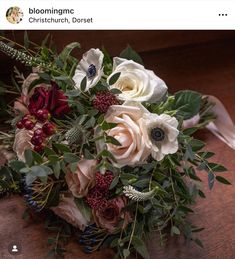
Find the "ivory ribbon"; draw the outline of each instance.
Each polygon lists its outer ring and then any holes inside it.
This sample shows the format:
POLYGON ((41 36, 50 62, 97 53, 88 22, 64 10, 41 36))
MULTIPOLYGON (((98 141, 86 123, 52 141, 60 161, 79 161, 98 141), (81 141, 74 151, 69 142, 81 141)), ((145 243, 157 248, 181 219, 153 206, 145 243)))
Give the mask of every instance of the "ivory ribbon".
MULTIPOLYGON (((209 130, 216 136, 221 140, 224 142, 233 149, 235 149, 235 126, 228 112, 222 103, 219 99, 213 96, 207 96, 209 101, 213 103, 214 103, 214 105, 211 110, 217 117, 214 121, 209 123, 206 127, 209 130)), ((192 118, 188 120, 184 121, 183 126, 185 128, 192 127, 196 125, 199 121, 201 116, 197 115, 192 118)))

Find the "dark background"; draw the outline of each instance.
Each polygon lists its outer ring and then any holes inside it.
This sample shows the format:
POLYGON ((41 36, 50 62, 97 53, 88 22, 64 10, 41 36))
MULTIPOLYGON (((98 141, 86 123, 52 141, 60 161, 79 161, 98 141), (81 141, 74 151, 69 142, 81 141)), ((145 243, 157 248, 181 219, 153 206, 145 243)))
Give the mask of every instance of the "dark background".
MULTIPOLYGON (((114 56, 119 54, 129 43, 139 53, 145 62, 145 67, 152 70, 167 83, 171 93, 181 89, 193 89, 203 93, 217 96, 224 104, 235 122, 235 31, 50 31, 59 50, 72 41, 77 41, 81 43, 82 49, 73 53, 79 59, 83 52, 92 47, 99 48, 103 46, 114 56)), ((151 258, 176 259, 194 259, 198 258, 207 259, 211 258, 220 259, 235 259, 235 253, 235 164, 235 152, 207 131, 203 129, 199 137, 208 144, 207 149, 216 153, 215 161, 225 165, 230 171, 225 175, 234 185, 226 186, 216 183, 212 192, 207 189, 206 173, 198 173, 204 183, 204 190, 208 199, 198 199, 198 203, 194 207, 195 214, 191 218, 192 222, 206 229, 197 235, 204 243, 204 249, 199 248, 194 244, 185 244, 184 239, 174 239, 170 238, 166 248, 158 248, 157 233, 153 233, 149 246, 151 258)), ((0 257, 5 259, 7 254, 6 246, 14 239, 21 240, 24 251, 24 259, 31 258, 40 259, 45 255, 47 248, 45 244, 48 234, 40 224, 27 225, 22 221, 23 203, 20 198, 12 197, 3 199, 0 203, 0 257)), ((66 258, 113 258, 112 254, 107 251, 89 256, 81 253, 78 245, 72 242, 69 246, 70 252, 66 258)), ((0 81, 9 81, 14 62, 4 55, 0 53, 0 81)), ((29 38, 39 44, 49 32, 45 31, 28 31, 29 38)), ((6 36, 22 44, 24 32, 20 31, 5 32, 6 36)))

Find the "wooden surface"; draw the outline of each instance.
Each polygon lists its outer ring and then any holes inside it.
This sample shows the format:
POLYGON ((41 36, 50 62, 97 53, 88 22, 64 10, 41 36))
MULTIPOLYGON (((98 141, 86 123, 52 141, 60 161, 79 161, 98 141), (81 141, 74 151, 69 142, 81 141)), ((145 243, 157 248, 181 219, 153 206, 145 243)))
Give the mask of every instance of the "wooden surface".
MULTIPOLYGON (((207 149, 216 153, 214 161, 225 165, 230 171, 225 175, 233 184, 231 187, 216 183, 212 191, 208 191, 206 173, 200 173, 199 176, 203 179, 205 192, 207 197, 206 199, 198 199, 198 203, 193 208, 196 214, 190 217, 192 222, 205 228, 206 229, 197 236, 203 241, 205 248, 201 249, 192 243, 186 245, 183 239, 178 240, 169 238, 169 242, 165 248, 159 248, 157 241, 157 236, 153 235, 149 244, 149 250, 151 255, 151 259, 157 258, 166 259, 196 259, 200 258, 205 259, 235 259, 235 210, 234 206, 235 202, 235 151, 231 149, 207 131, 202 131, 199 136, 203 140, 207 142, 207 149)), ((203 43, 184 46, 170 47, 153 50, 151 42, 149 51, 141 53, 147 68, 154 70, 159 76, 165 80, 168 85, 170 92, 174 92, 180 89, 194 89, 205 94, 211 94, 219 97, 226 107, 235 122, 235 39, 227 36, 223 39, 204 41, 203 43)), ((24 254, 14 258, 31 259, 38 259, 43 258, 47 251, 46 240, 49 235, 40 224, 25 225, 21 217, 23 209, 23 204, 20 198, 13 197, 0 201, 0 259, 13 258, 8 256, 6 248, 9 242, 16 239, 20 240, 25 250, 24 254)), ((91 255, 84 255, 79 247, 76 243, 72 242, 69 246, 70 253, 65 257, 70 259, 77 258, 82 259, 89 258, 113 258, 112 254, 108 251, 91 255)), ((168 31, 168 37, 172 36, 172 40, 174 40, 174 31, 171 35, 168 31)), ((128 34, 126 40, 128 43, 128 34)))

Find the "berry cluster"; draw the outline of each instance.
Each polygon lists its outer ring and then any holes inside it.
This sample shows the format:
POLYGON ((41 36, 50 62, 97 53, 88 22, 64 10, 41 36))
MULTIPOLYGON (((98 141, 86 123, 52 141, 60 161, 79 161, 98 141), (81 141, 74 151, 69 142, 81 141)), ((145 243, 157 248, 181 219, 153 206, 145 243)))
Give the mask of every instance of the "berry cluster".
POLYGON ((46 138, 47 138, 52 135, 56 132, 56 127, 53 123, 49 122, 50 116, 50 112, 46 109, 39 109, 35 114, 35 116, 30 114, 27 114, 16 124, 17 128, 22 129, 24 128, 28 130, 33 130, 35 127, 37 122, 43 124, 42 128, 38 128, 38 127, 34 130, 33 135, 31 139, 31 142, 34 146, 34 151, 39 152, 39 153, 43 151, 46 138))
POLYGON ((110 106, 113 105, 119 104, 119 103, 115 95, 112 93, 108 91, 102 91, 97 93, 93 101, 93 107, 100 111, 102 113, 106 113, 110 106))
POLYGON ((114 178, 112 172, 108 171, 103 175, 97 171, 95 179, 96 183, 95 187, 89 190, 87 197, 86 195, 86 200, 90 207, 94 209, 99 209, 99 210, 105 207, 106 207, 108 201, 109 193, 109 188, 114 178))

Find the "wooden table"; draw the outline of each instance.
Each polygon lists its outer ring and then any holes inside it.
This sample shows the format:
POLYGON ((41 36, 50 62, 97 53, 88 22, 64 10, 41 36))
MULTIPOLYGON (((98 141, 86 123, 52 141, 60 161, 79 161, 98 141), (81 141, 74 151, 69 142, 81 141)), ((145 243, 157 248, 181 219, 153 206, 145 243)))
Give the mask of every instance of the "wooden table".
MULTIPOLYGON (((235 122, 235 39, 222 39, 201 44, 192 44, 185 46, 173 47, 147 51, 141 54, 147 67, 154 70, 157 74, 167 82, 170 92, 174 92, 180 89, 194 89, 205 94, 211 94, 219 97, 226 107, 235 122)), ((186 245, 183 239, 174 239, 170 238, 166 248, 159 248, 157 239, 157 235, 152 235, 151 241, 149 247, 151 258, 172 259, 223 259, 235 259, 235 189, 234 184, 228 187, 217 182, 212 191, 208 190, 206 173, 200 172, 199 175, 203 180, 204 188, 207 198, 198 200, 197 204, 193 207, 195 214, 190 217, 193 223, 206 229, 197 236, 203 241, 205 249, 201 249, 192 243, 186 245)), ((47 250, 46 241, 50 234, 44 230, 42 224, 33 224, 27 225, 21 218, 23 210, 23 202, 21 198, 13 196, 0 201, 0 259, 13 258, 9 256, 6 248, 12 240, 20 241, 23 247, 24 251, 23 255, 14 258, 30 259, 39 259, 44 258, 47 250)), ((226 166, 230 170, 225 176, 233 183, 235 183, 235 151, 231 149, 215 137, 209 131, 204 130, 198 135, 201 139, 207 142, 207 149, 217 154, 213 160, 226 166)), ((68 247, 69 252, 65 257, 70 259, 77 258, 81 259, 90 258, 96 259, 109 257, 113 258, 112 252, 108 251, 99 252, 92 255, 86 255, 82 253, 80 248, 75 242, 71 242, 68 247)))

